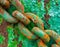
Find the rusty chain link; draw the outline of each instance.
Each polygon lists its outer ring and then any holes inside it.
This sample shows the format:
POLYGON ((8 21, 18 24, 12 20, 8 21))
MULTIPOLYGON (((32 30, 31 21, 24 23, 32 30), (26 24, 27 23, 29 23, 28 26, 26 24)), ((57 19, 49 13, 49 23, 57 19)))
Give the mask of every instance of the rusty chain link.
POLYGON ((19 23, 18 26, 19 29, 21 33, 29 39, 34 39, 32 40, 38 39, 38 43, 37 41, 38 45, 38 47, 43 46, 41 47, 46 47, 48 46, 44 43, 48 42, 47 43, 50 41, 50 35, 55 41, 57 43, 52 45, 52 47, 54 47, 54 45, 58 46, 56 47, 60 46, 60 37, 55 31, 51 30, 45 30, 44 28, 44 24, 42 19, 41 19, 36 15, 32 13, 27 13, 29 12, 25 13, 24 11, 24 7, 20 1, 18 0, 0 0, 0 5, 1 3, 0 8, 0 15, 2 16, 4 20, 10 23, 19 23), (12 13, 12 17, 3 7, 2 9, 2 5, 5 6, 7 7, 5 8, 9 8, 11 2, 17 9, 18 10, 16 10, 12 13), (29 25, 27 24, 31 23, 32 20, 33 22, 36 26, 34 27, 33 28, 30 32, 24 25, 29 25), (10 2, 9 3, 9 1, 10 1, 10 2), (41 38, 41 39, 40 40, 40 38, 41 38))

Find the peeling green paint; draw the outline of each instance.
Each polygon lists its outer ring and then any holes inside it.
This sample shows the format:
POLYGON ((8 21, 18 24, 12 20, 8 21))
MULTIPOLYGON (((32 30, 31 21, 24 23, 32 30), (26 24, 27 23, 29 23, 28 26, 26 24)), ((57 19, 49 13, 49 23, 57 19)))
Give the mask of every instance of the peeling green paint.
POLYGON ((14 34, 14 28, 10 26, 7 27, 8 37, 8 47, 14 47, 12 46, 17 47, 18 42, 17 41, 16 39, 15 41, 16 36, 14 34))
POLYGON ((0 44, 3 44, 5 39, 5 37, 4 36, 0 34, 0 44))

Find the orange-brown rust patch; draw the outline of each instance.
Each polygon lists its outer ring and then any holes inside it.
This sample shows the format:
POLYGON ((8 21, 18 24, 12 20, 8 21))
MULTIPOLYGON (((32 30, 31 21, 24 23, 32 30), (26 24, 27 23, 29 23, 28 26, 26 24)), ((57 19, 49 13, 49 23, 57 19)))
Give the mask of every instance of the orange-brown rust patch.
POLYGON ((57 44, 60 45, 60 39, 59 37, 56 41, 57 44))
POLYGON ((55 46, 53 43, 52 47, 60 47, 56 44, 55 46))
POLYGON ((42 30, 44 30, 44 24, 42 22, 41 27, 42 25, 42 30))
POLYGON ((36 16, 36 19, 38 19, 38 16, 36 16))
POLYGON ((29 24, 30 22, 30 20, 28 19, 26 19, 26 24, 29 24))
POLYGON ((37 19, 33 19, 35 20, 33 21, 35 24, 39 22, 38 21, 37 19))
POLYGON ((43 28, 44 26, 43 22, 42 24, 41 24, 43 28))
POLYGON ((29 39, 32 39, 31 36, 29 36, 21 31, 22 34, 29 39))
POLYGON ((42 40, 41 39, 39 43, 38 41, 38 47, 43 46, 43 47, 46 46, 42 40))
POLYGON ((46 33, 44 36, 44 40, 45 38, 48 42, 50 39, 49 37, 46 33))
POLYGON ((19 0, 15 0, 16 2, 17 7, 19 7, 22 11, 23 13, 24 11, 24 7, 20 1, 19 0))
POLYGON ((44 38, 48 39, 46 38, 50 37, 46 34, 44 36, 44 38))
POLYGON ((34 23, 38 23, 38 16, 36 16, 36 20, 35 18, 34 23))
POLYGON ((7 0, 6 0, 5 4, 2 6, 5 8, 9 8, 10 6, 10 2, 7 0))
POLYGON ((24 13, 23 12, 24 16, 25 16, 29 19, 33 18, 28 14, 24 13))
POLYGON ((13 12, 12 15, 15 16, 17 16, 15 15, 19 12, 17 10, 13 12))
POLYGON ((0 9, 0 13, 3 14, 4 12, 4 11, 1 7, 0 9))
POLYGON ((50 32, 50 34, 48 35, 52 36, 53 34, 52 30, 48 32, 50 32))
POLYGON ((39 3, 41 0, 38 0, 39 3))
POLYGON ((31 36, 27 36, 28 39, 32 39, 32 37, 31 36))

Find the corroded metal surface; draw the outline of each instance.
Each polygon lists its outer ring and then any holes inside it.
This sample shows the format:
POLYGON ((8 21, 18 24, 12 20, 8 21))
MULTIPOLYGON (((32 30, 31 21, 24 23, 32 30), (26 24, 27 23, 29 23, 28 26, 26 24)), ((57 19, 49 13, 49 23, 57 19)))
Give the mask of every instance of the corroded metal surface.
POLYGON ((7 46, 7 42, 8 38, 7 37, 8 35, 6 31, 6 28, 9 23, 6 22, 6 21, 2 21, 4 22, 0 25, 0 32, 5 38, 4 44, 1 45, 0 43, 0 47, 6 47, 7 46))
MULTIPOLYGON (((23 46, 21 47, 26 47, 24 46, 29 47, 42 47, 40 46, 46 47, 50 47, 45 43, 49 43, 51 39, 51 36, 53 40, 54 39, 55 44, 53 45, 49 45, 53 47, 56 46, 56 47, 60 46, 60 37, 56 32, 51 30, 47 30, 44 28, 44 24, 42 19, 39 17, 41 15, 37 16, 37 15, 32 13, 31 11, 31 13, 29 12, 29 13, 24 11, 24 7, 20 1, 19 0, 4 0, 4 1, 7 1, 5 2, 1 2, 0 3, 1 4, 0 11, 0 16, 2 16, 2 17, 5 21, 4 20, 2 24, 0 24, 0 30, 1 34, 5 37, 5 41, 4 41, 3 45, 0 46, 3 47, 9 46, 7 47, 14 47, 12 46, 17 47, 17 45, 21 44, 23 46), (6 3, 7 4, 7 3, 6 2, 8 1, 8 2, 11 1, 10 2, 16 9, 12 11, 12 15, 8 12, 7 11, 5 8, 2 8, 2 3, 4 7, 6 3), (32 29, 30 30, 29 30, 28 26, 29 27, 31 28, 30 24, 32 23, 32 21, 34 25, 32 29), (32 45, 33 41, 36 43, 33 43, 36 45, 32 45), (37 44, 35 41, 39 42, 37 44), (38 41, 39 39, 42 41, 38 41), (28 27, 26 27, 27 25, 28 27), (27 44, 28 43, 30 44, 27 44)), ((46 12, 45 17, 44 17, 47 22, 49 18, 50 18, 48 14, 48 11, 45 5, 45 8, 46 12)), ((39 0, 37 5, 39 6, 35 6, 38 7, 40 6, 38 5, 41 5, 39 1, 41 0, 39 0)), ((45 0, 45 4, 46 5, 48 5, 46 3, 49 3, 49 1, 45 0)), ((43 5, 44 3, 43 4, 44 1, 41 1, 42 3, 43 5)), ((38 9, 35 10, 37 10, 36 14, 38 11, 38 9)), ((11 7, 8 3, 7 7, 9 5, 11 7)), ((43 8, 42 12, 44 10, 43 8)), ((37 3, 36 1, 35 3, 37 3)), ((29 10, 30 10, 29 8, 28 12, 29 10)), ((40 14, 42 14, 41 12, 40 14)))

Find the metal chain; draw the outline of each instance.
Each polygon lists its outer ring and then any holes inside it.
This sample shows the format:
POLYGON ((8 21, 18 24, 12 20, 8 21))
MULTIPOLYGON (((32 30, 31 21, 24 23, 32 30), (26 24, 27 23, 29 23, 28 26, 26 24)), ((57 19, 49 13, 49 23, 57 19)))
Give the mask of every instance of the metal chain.
MULTIPOLYGON (((48 43, 50 41, 50 35, 55 40, 56 44, 53 44, 52 47, 54 47, 54 45, 58 46, 59 45, 60 46, 60 36, 54 31, 53 30, 46 30, 44 29, 44 23, 43 23, 43 20, 38 17, 38 16, 32 13, 26 13, 24 12, 24 7, 22 4, 19 0, 13 0, 13 1, 9 0, 18 9, 14 11, 12 14, 12 16, 5 9, 2 8, 1 5, 0 5, 0 15, 3 17, 4 20, 6 20, 7 22, 15 24, 14 23, 20 23, 18 24, 19 29, 24 36, 26 36, 28 39, 33 39, 34 41, 35 39, 39 39, 38 41, 38 47, 42 46, 42 47, 47 47, 47 45, 46 44, 44 44, 44 42, 46 43, 47 42, 48 43), (24 25, 27 25, 32 22, 31 21, 33 21, 33 23, 37 26, 33 27, 33 29, 31 30, 31 32, 24 25), (22 24, 22 23, 24 23, 22 24), (42 40, 44 40, 42 41, 42 40), (45 41, 43 42, 43 41, 45 41), (35 34, 35 35, 34 35, 35 34), (41 39, 40 39, 41 38, 41 39)), ((4 1, 8 1, 8 0, 5 0, 3 1, 3 0, 0 0, 0 4, 2 4, 5 5, 4 1)))

